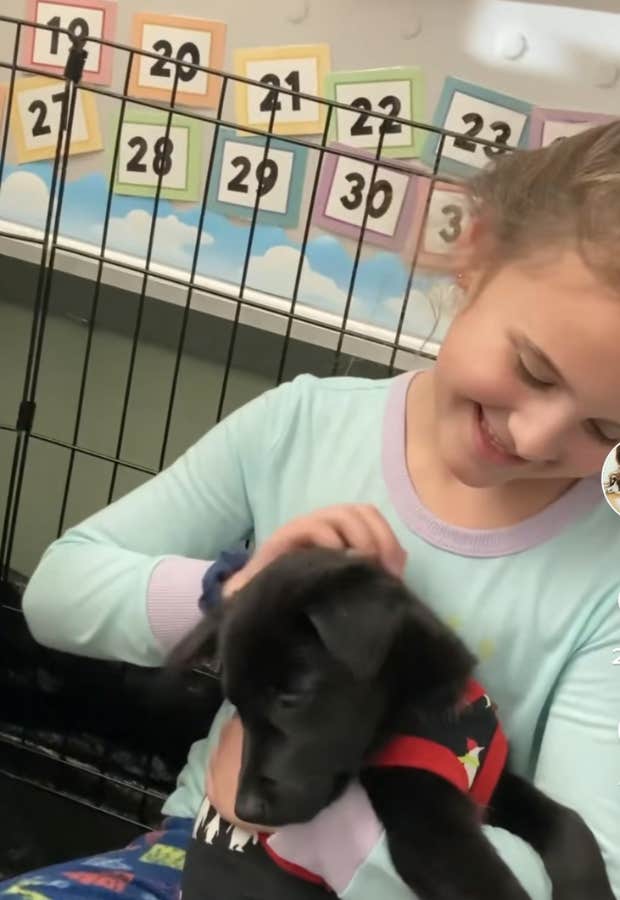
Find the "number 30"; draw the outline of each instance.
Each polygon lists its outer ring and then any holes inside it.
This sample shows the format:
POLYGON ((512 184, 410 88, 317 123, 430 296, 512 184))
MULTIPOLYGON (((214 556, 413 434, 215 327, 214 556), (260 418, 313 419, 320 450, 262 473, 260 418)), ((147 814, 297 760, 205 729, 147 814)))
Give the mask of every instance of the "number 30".
MULTIPOLYGON (((385 214, 391 205, 393 197, 393 187, 387 180, 378 179, 374 184, 369 193, 367 203, 369 216, 373 218, 379 218, 385 214), (383 200, 376 206, 375 201, 379 193, 383 193, 383 200)), ((356 210, 363 203, 363 193, 366 183, 364 176, 356 172, 346 174, 346 179, 352 186, 350 196, 344 195, 340 197, 342 205, 349 210, 356 210)))

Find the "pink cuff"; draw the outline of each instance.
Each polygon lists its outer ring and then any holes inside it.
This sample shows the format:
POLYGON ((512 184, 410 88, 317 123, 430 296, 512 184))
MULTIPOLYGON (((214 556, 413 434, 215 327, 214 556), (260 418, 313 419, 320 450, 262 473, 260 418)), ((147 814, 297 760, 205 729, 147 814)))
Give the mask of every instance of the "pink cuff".
POLYGON ((321 877, 337 895, 343 893, 358 869, 366 859, 383 834, 383 827, 377 817, 365 791, 358 782, 352 782, 346 792, 309 822, 287 826, 270 836, 266 843, 281 858, 321 877))
POLYGON ((164 651, 168 653, 201 620, 201 614, 198 604, 202 591, 202 580, 211 562, 181 557, 170 557, 161 561, 152 572, 148 588, 147 603, 147 611, 150 627, 155 637, 164 651))

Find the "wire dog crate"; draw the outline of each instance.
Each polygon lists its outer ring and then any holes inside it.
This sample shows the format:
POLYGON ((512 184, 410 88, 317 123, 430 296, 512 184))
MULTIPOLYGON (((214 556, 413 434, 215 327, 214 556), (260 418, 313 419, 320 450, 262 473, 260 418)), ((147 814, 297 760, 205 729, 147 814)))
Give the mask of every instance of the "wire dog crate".
MULTIPOLYGON (((42 71, 22 63, 22 43, 44 32, 53 43, 62 34, 71 41, 65 67, 51 101, 59 107, 60 119, 42 228, 0 229, 2 283, 9 284, 15 259, 28 262, 32 295, 28 299, 28 323, 23 355, 16 364, 23 367, 14 413, 0 419, 2 444, 0 480, 0 630, 7 648, 1 663, 3 706, 0 716, 0 771, 107 810, 143 826, 157 822, 162 798, 168 793, 194 734, 187 723, 198 710, 192 679, 203 676, 189 675, 185 726, 179 713, 174 742, 161 757, 156 730, 179 704, 160 695, 160 719, 147 696, 149 674, 127 667, 66 658, 30 643, 20 610, 20 597, 29 573, 15 558, 28 516, 39 515, 38 499, 28 494, 32 461, 42 446, 60 454, 62 474, 47 482, 55 498, 47 512, 50 541, 76 520, 75 477, 81 463, 101 463, 97 498, 78 508, 82 515, 114 499, 127 488, 123 473, 142 481, 155 475, 182 447, 175 445, 174 435, 179 416, 194 419, 203 431, 236 404, 229 395, 243 329, 249 326, 270 333, 268 380, 273 386, 315 363, 293 361, 295 346, 323 346, 316 374, 342 374, 356 358, 357 371, 384 376, 434 358, 437 345, 406 336, 405 322, 420 246, 411 246, 406 287, 393 329, 360 327, 353 314, 356 281, 374 214, 389 201, 390 186, 382 173, 418 174, 432 185, 437 180, 444 141, 463 136, 378 110, 363 113, 381 123, 365 196, 350 179, 351 201, 363 207, 343 309, 339 317, 309 310, 299 293, 322 169, 328 156, 369 161, 369 155, 330 142, 332 120, 337 108, 359 113, 360 108, 297 92, 273 80, 268 84, 197 65, 191 58, 167 56, 88 36, 77 26, 69 30, 0 15, 0 32, 11 36, 12 53, 0 62, 6 93, 0 156, 0 186, 7 158, 18 75, 41 76, 42 71), (198 274, 203 232, 216 164, 219 132, 241 129, 228 110, 231 86, 240 82, 265 90, 269 121, 265 128, 242 126, 261 149, 237 285, 206 280, 198 274), (316 168, 303 197, 305 213, 290 296, 266 297, 249 283, 251 252, 275 170, 271 148, 285 145, 311 154, 316 168), (114 179, 122 153, 122 123, 129 108, 165 113, 165 125, 156 145, 153 166, 158 177, 150 217, 135 224, 146 231, 144 259, 132 259, 108 246, 114 200, 114 179), (178 116, 204 130, 210 153, 201 175, 198 223, 189 268, 179 275, 156 263, 158 214, 171 161, 171 134, 178 116), (109 128, 110 170, 98 247, 63 236, 63 211, 70 179, 72 134, 81 127, 76 111, 79 97, 93 96, 115 115, 109 128), (112 289, 120 285, 132 291, 129 350, 121 374, 116 370, 118 429, 106 450, 83 434, 98 327, 112 289), (150 299, 175 301, 166 321, 171 323, 171 360, 157 409, 163 420, 151 460, 135 459, 125 448, 133 407, 132 395, 150 299), (42 399, 44 357, 50 350, 51 306, 67 286, 67 272, 81 277, 79 318, 82 338, 72 363, 76 380, 75 402, 65 434, 59 434, 42 399), (211 323, 219 318, 226 328, 218 332, 219 368, 211 383, 213 396, 210 421, 202 422, 199 397, 179 411, 179 383, 198 317, 211 323), (437 136, 436 164, 424 171, 383 154, 385 136, 398 127, 425 130, 437 136), (318 103, 324 110, 323 134, 316 140, 277 133, 279 97, 318 103), (168 102, 133 97, 131 90, 132 69, 143 56, 174 71, 168 102), (106 49, 125 62, 122 90, 81 82, 86 54, 106 49), (182 107, 176 100, 187 81, 199 72, 220 82, 216 108, 208 112, 182 107), (99 699, 89 714, 75 712, 88 691, 99 699), (138 745, 134 740, 135 717, 147 710, 152 727, 141 725, 138 745), (117 719, 114 741, 99 720, 117 719), (123 696, 127 705, 121 715, 118 704, 123 696)), ((133 139, 133 168, 143 167, 144 145, 133 139)), ((44 105, 33 110, 40 130, 46 128, 44 105)), ((44 543, 30 547, 31 563, 44 550, 44 543)), ((248 192, 241 161, 236 184, 248 192)), ((432 193, 428 192, 420 227, 424 227, 432 193)), ((471 137, 468 141, 499 150, 483 138, 471 137)))

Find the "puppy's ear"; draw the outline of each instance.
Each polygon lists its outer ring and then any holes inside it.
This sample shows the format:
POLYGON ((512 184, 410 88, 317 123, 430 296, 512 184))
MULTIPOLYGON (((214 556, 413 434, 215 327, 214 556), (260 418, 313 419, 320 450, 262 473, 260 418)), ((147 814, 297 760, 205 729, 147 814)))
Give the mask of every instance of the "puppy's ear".
POLYGON ((174 647, 167 659, 167 666, 171 668, 185 668, 196 665, 205 666, 214 671, 219 671, 218 647, 220 626, 223 620, 222 612, 219 607, 207 613, 199 623, 174 647))
POLYGON ((377 587, 360 585, 357 591, 349 587, 342 591, 328 592, 321 602, 308 611, 309 618, 324 645, 333 657, 346 666, 358 680, 372 679, 379 671, 386 660, 399 628, 403 623, 407 608, 404 594, 392 587, 384 592, 377 587))

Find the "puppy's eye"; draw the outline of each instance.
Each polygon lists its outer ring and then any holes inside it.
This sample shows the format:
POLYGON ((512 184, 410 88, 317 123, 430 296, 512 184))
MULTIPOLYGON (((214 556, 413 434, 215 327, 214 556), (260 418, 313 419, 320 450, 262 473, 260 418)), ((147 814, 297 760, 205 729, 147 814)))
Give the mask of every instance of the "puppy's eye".
POLYGON ((301 705, 308 696, 300 692, 290 691, 280 692, 276 694, 276 701, 281 708, 286 709, 292 709, 301 705))

